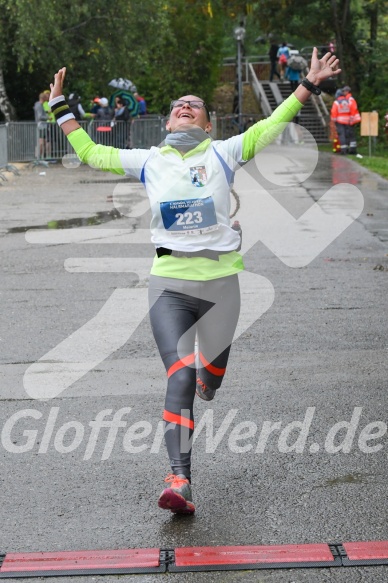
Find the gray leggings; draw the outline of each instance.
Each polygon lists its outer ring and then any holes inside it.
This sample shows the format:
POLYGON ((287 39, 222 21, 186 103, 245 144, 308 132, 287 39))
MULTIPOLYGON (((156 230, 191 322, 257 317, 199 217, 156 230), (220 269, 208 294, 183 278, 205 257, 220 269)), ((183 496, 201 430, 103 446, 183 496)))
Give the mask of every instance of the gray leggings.
POLYGON ((193 405, 197 377, 209 388, 219 389, 223 379, 233 337, 239 316, 240 306, 240 294, 238 276, 234 275, 208 281, 193 281, 151 276, 149 287, 150 317, 153 334, 167 372, 168 380, 163 419, 165 424, 165 439, 172 470, 174 474, 182 474, 190 479, 191 459, 191 440, 194 429, 193 405), (195 363, 195 340, 197 336, 198 346, 198 359, 195 363))

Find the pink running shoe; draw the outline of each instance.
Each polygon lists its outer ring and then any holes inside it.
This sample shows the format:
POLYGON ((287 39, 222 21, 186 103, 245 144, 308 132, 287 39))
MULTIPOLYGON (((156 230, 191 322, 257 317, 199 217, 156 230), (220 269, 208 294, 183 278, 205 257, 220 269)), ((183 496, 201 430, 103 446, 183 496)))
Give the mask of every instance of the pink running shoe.
POLYGON ((183 475, 179 474, 179 475, 170 474, 166 477, 165 482, 170 483, 170 486, 164 489, 159 498, 158 505, 161 508, 169 510, 174 513, 179 514, 193 514, 195 511, 195 507, 192 501, 192 495, 190 481, 183 475))

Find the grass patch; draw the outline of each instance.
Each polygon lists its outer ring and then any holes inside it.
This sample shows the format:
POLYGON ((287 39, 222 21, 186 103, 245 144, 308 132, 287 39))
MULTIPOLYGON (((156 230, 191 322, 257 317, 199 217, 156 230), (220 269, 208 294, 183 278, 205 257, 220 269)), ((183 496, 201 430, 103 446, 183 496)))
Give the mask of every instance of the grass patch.
POLYGON ((384 178, 388 180, 388 157, 372 156, 367 155, 363 154, 364 157, 361 159, 352 157, 357 163, 378 174, 384 178))
MULTIPOLYGON (((357 147, 358 153, 362 155, 363 159, 352 156, 348 156, 349 159, 357 163, 371 171, 376 173, 388 180, 388 150, 386 146, 378 144, 372 151, 373 156, 369 157, 369 146, 362 144, 357 147)), ((332 153, 332 148, 331 144, 320 144, 318 147, 319 151, 330 152, 332 153)))
POLYGON ((328 144, 319 144, 318 146, 318 150, 320 151, 333 153, 333 149, 331 144, 327 143, 328 144))

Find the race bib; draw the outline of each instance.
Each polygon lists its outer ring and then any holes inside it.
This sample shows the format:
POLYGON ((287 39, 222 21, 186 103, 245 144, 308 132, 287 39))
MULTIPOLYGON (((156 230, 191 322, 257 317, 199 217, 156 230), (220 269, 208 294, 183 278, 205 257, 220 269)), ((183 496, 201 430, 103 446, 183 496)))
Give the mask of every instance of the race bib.
POLYGON ((197 235, 207 233, 218 229, 216 214, 213 200, 211 196, 207 198, 162 202, 160 206, 164 227, 168 232, 175 235, 180 234, 197 235))

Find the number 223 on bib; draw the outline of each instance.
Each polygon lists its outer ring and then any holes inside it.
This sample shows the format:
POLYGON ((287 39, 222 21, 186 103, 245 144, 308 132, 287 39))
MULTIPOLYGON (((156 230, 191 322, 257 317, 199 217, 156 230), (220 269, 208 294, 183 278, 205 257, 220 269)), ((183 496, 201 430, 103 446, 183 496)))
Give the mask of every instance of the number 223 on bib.
POLYGON ((164 228, 173 235, 182 234, 197 235, 213 231, 218 229, 217 219, 213 199, 210 197, 185 200, 169 201, 160 203, 160 207, 164 228))

